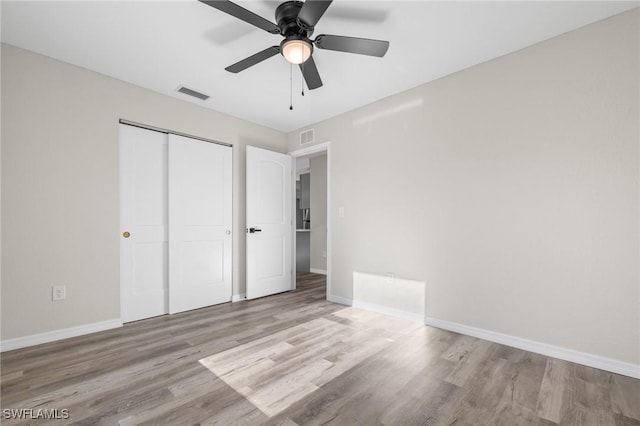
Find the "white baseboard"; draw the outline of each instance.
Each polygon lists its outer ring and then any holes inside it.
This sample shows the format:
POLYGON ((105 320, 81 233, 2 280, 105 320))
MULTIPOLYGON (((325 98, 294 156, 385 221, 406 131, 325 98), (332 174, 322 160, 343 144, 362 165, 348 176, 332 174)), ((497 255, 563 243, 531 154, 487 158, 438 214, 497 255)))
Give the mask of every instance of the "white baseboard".
POLYGON ((370 303, 359 301, 354 300, 352 304, 353 307, 363 309, 380 313, 417 322, 424 323, 424 317, 421 315, 388 307, 370 303))
POLYGON ((241 301, 246 300, 246 293, 242 293, 240 294, 234 294, 232 297, 231 303, 232 302, 237 302, 241 301))
POLYGON ((327 296, 327 300, 331 302, 339 304, 348 306, 352 306, 352 300, 350 299, 344 298, 337 296, 329 294, 327 296))
POLYGON ((313 268, 310 268, 310 273, 320 274, 323 275, 327 275, 327 271, 325 270, 313 268))
POLYGON ((62 329, 4 340, 0 341, 0 352, 8 351, 60 340, 107 330, 122 327, 123 323, 120 319, 114 319, 62 329))
POLYGON ((427 325, 497 343, 552 357, 599 369, 635 378, 640 378, 640 365, 617 360, 553 345, 521 338, 484 329, 477 328, 439 319, 426 317, 425 322, 427 325))

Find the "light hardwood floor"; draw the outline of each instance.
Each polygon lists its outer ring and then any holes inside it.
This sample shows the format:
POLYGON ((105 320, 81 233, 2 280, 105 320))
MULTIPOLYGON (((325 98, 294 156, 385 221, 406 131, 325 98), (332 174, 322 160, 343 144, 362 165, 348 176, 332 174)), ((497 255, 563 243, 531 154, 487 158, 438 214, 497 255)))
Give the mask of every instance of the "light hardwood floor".
MULTIPOLYGON (((517 425, 521 424, 640 425, 640 381, 630 378, 402 320, 326 302, 323 275, 300 274, 296 291, 252 301, 229 304, 127 324, 122 328, 1 354, 1 392, 3 409, 35 408, 69 409, 70 418, 57 424, 118 424, 325 425, 517 425)), ((16 424, 21 422, 3 419, 2 424, 16 424)), ((41 419, 30 424, 46 424, 41 419)))

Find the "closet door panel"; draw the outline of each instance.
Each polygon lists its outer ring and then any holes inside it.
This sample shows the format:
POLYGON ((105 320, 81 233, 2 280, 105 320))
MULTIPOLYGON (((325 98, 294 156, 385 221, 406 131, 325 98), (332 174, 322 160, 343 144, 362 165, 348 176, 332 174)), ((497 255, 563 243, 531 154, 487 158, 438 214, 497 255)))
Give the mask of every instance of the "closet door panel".
POLYGON ((120 246, 121 280, 121 317, 124 322, 128 322, 168 313, 168 276, 167 183, 167 134, 143 129, 127 125, 120 125, 120 246))
POLYGON ((175 135, 169 135, 169 280, 170 284, 169 313, 175 313, 230 301, 232 293, 231 259, 232 253, 231 219, 232 215, 232 191, 231 148, 224 146, 175 135))

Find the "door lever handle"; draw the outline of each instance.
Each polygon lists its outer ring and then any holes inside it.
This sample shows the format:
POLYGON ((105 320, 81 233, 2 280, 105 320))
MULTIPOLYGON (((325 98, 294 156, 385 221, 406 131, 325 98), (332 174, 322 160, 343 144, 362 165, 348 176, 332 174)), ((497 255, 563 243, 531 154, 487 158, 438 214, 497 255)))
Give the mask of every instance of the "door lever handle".
POLYGON ((249 228, 249 233, 263 232, 262 231, 262 230, 258 228, 254 228, 253 227, 249 228))

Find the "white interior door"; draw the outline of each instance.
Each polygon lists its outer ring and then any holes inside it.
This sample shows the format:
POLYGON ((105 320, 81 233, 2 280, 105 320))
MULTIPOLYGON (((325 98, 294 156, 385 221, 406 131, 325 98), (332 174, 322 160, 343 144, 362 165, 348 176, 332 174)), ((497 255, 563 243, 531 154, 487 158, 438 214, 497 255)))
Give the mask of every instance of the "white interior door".
POLYGON ((167 134, 143 129, 127 125, 120 125, 119 151, 120 155, 120 206, 121 306, 121 317, 124 322, 132 321, 164 314, 168 312, 168 301, 167 188, 167 134))
POLYGON ((248 146, 246 153, 247 162, 246 167, 246 224, 247 298, 252 299, 293 289, 292 271, 292 158, 288 155, 248 146))
POLYGON ((169 313, 175 313, 230 301, 232 296, 232 154, 231 147, 224 146, 170 134, 169 139, 169 277, 170 286, 169 313))

